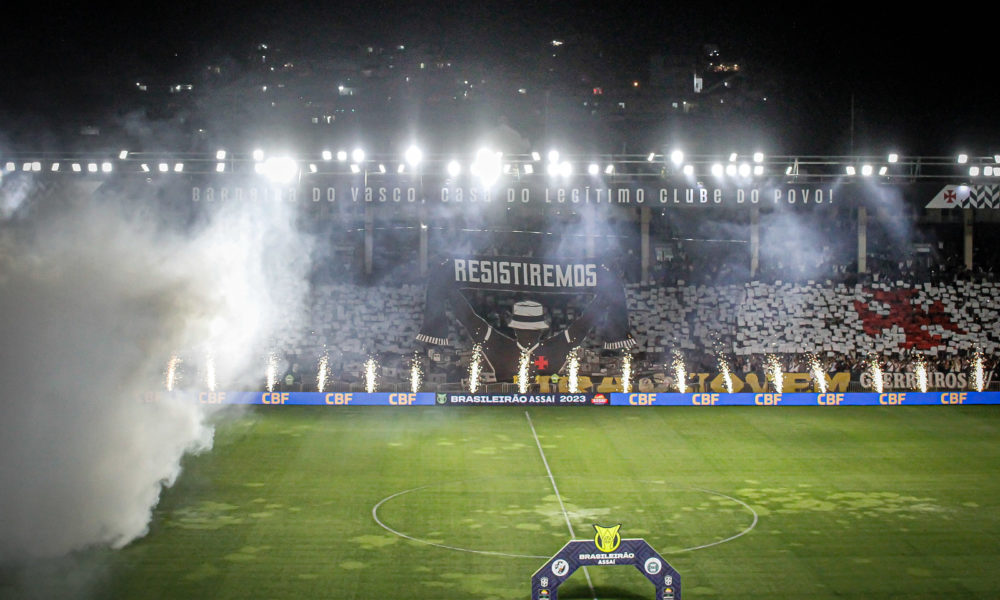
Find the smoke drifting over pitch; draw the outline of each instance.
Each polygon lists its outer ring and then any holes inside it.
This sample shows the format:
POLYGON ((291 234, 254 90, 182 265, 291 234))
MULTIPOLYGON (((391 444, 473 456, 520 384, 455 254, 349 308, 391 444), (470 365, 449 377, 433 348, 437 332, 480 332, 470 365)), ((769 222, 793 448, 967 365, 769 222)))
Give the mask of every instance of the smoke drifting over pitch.
POLYGON ((95 545, 121 547, 145 533, 162 489, 177 480, 183 454, 211 449, 214 431, 205 408, 189 400, 143 402, 144 393, 162 389, 164 364, 174 352, 195 357, 213 356, 219 384, 224 388, 259 379, 261 354, 278 328, 294 328, 307 290, 310 245, 295 227, 294 209, 280 203, 230 204, 204 210, 191 224, 181 225, 156 217, 157 209, 124 209, 144 204, 141 198, 79 197, 80 189, 67 197, 48 197, 33 207, 31 194, 14 215, 0 222, 0 413, 0 562, 59 555, 95 545))

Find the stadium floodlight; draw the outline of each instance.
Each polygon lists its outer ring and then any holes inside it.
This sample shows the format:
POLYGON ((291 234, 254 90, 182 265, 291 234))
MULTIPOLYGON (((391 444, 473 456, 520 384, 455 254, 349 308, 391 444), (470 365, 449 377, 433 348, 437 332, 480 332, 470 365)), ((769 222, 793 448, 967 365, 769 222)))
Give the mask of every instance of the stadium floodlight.
POLYGON ((453 178, 458 176, 461 172, 461 165, 455 160, 451 160, 448 164, 446 168, 448 175, 453 178))
POLYGON ((257 149, 253 150, 252 155, 253 160, 260 162, 264 159, 264 153, 262 149, 257 149))
POLYGON ((331 151, 327 150, 323 150, 321 154, 321 156, 322 160, 327 161, 333 160, 332 159, 333 155, 332 155, 331 151))
POLYGON ((753 167, 753 174, 756 176, 761 176, 764 174, 765 170, 763 165, 762 164, 758 164, 753 167))
POLYGON ((740 164, 738 168, 738 172, 741 177, 746 178, 751 175, 751 166, 745 162, 740 164))
POLYGON ((260 162, 254 164, 254 169, 255 173, 263 175, 264 171, 264 163, 260 162))
POLYGON ((872 165, 868 164, 863 164, 861 170, 861 174, 866 177, 871 176, 873 172, 873 168, 872 165))
POLYGON ((82 169, 80 163, 72 163, 71 167, 72 171, 77 173, 81 172, 82 169))
POLYGON ((33 162, 32 161, 31 170, 34 172, 40 172, 42 167, 41 168, 41 163, 37 161, 33 162))
POLYGON ((339 150, 341 151, 338 151, 336 157, 339 162, 345 162, 347 158, 347 152, 343 150, 339 150))
POLYGON ((222 173, 225 169, 225 163, 221 162, 218 162, 216 166, 216 172, 222 173))
POLYGON ((588 172, 591 176, 595 176, 598 175, 600 171, 600 167, 595 163, 591 163, 588 167, 588 172))
POLYGON ((670 154, 671 161, 674 165, 679 166, 683 163, 684 159, 684 153, 680 150, 675 150, 670 154))
POLYGON ((126 160, 128 156, 128 151, 126 150, 121 150, 118 156, 119 160, 126 160))
POLYGON ((397 168, 397 173, 402 175, 405 171, 405 165, 404 163, 400 163, 397 168))
POLYGON ((647 161, 649 162, 653 162, 655 159, 655 153, 651 152, 647 157, 647 161))
POLYGON ((532 151, 534 152, 531 152, 531 157, 533 161, 537 162, 541 160, 540 154, 536 151, 532 151))
POLYGON ((735 162, 738 158, 738 154, 735 152, 733 152, 729 154, 729 162, 735 162))
POLYGON ((568 161, 563 161, 559 166, 559 173, 562 177, 566 178, 571 176, 573 172, 573 168, 572 164, 568 161))
POLYGON ((966 164, 968 160, 968 155, 963 153, 962 153, 958 155, 957 160, 958 164, 966 164))
POLYGON ((983 169, 983 175, 986 176, 993 176, 995 171, 993 166, 985 166, 983 169))
POLYGON ((112 172, 112 163, 108 162, 103 162, 101 165, 101 171, 105 173, 108 173, 112 172))
POLYGON ((978 166, 971 166, 969 169, 969 175, 973 177, 975 177, 979 176, 980 170, 978 166))
POLYGON ((1000 154, 998 154, 993 156, 993 159, 995 163, 1000 163, 1000 154))
POLYGON ((29 162, 25 162, 22 166, 22 171, 27 172, 31 170, 31 163, 29 162))
POLYGON ((716 163, 711 166, 711 172, 714 177, 720 178, 723 176, 724 170, 722 164, 716 163))
POLYGON ((528 175, 532 175, 534 172, 533 164, 527 163, 523 165, 523 172, 528 175))
POLYGON ((729 164, 725 167, 725 171, 728 176, 732 177, 736 175, 737 173, 737 167, 733 164, 729 164))
POLYGON ((613 164, 609 164, 604 168, 604 173, 607 175, 613 175, 615 171, 615 168, 613 164))
POLYGON ((16 170, 16 166, 14 162, 7 162, 5 165, 5 170, 9 172, 16 170))
POLYGON ((559 167, 558 163, 550 162, 546 168, 547 174, 552 177, 558 175, 559 167))
POLYGON ((753 153, 753 157, 752 158, 754 163, 763 163, 764 159, 764 153, 759 151, 753 153))
POLYGON ((888 172, 888 167, 884 165, 880 167, 879 171, 879 175, 882 176, 886 176, 888 172))
POLYGON ((552 150, 548 152, 548 159, 549 163, 554 164, 559 162, 560 153, 556 150, 552 150))
POLYGON ((365 153, 363 149, 359 148, 355 148, 351 154, 351 159, 355 164, 359 164, 365 161, 365 153))
POLYGON ((88 163, 87 167, 87 171, 91 173, 96 173, 98 170, 98 165, 95 163, 88 163))
POLYGON ((60 168, 60 163, 58 162, 53 162, 51 166, 51 171, 54 172, 58 172, 60 168))
POLYGON ((474 176, 478 177, 484 187, 492 187, 494 183, 498 180, 502 172, 502 153, 493 151, 487 148, 481 148, 476 154, 476 158, 470 167, 470 171, 474 176))
POLYGON ((148 164, 143 162, 140 166, 142 172, 146 173, 150 172, 150 169, 148 164))
POLYGON ((848 165, 845 170, 845 171, 848 176, 852 176, 856 175, 856 170, 854 166, 852 165, 848 165))
POLYGON ((386 173, 386 168, 384 164, 383 163, 379 163, 378 166, 379 173, 382 174, 386 173))
POLYGON ((309 166, 309 172, 314 174, 318 172, 318 169, 316 164, 314 163, 310 163, 309 166))
POLYGON ((689 176, 689 177, 694 175, 694 169, 693 165, 689 164, 687 164, 683 167, 682 171, 685 176, 689 176))
POLYGON ((174 164, 174 172, 179 173, 183 172, 184 168, 184 163, 179 162, 174 164))
POLYGON ((263 164, 261 173, 273 183, 286 184, 292 182, 298 174, 299 171, 297 163, 292 158, 285 156, 269 157, 263 164))
POLYGON ((890 164, 894 164, 898 162, 899 158, 899 157, 898 153, 892 152, 894 153, 889 153, 888 157, 888 161, 890 164))
POLYGON ((350 166, 350 170, 353 174, 357 174, 360 172, 360 168, 358 164, 356 164, 352 163, 350 166))
POLYGON ((410 145, 404 153, 405 162, 412 167, 416 167, 422 160, 423 154, 420 148, 415 145, 410 145))
POLYGON ((226 150, 222 149, 218 149, 216 153, 216 160, 222 161, 225 160, 227 155, 226 150))

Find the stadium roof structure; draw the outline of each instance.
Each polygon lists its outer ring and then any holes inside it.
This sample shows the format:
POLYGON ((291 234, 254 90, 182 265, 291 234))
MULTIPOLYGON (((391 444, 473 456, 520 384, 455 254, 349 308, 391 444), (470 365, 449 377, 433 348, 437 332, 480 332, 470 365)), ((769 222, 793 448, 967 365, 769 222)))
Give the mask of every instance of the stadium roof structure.
POLYGON ((511 154, 482 150, 474 155, 418 153, 412 146, 403 153, 367 155, 361 148, 326 150, 320 152, 269 154, 259 149, 246 152, 217 151, 204 153, 127 151, 97 152, 21 152, 0 156, 0 176, 16 172, 29 172, 98 176, 110 173, 151 176, 177 174, 263 174, 279 182, 300 181, 313 175, 415 176, 430 175, 441 177, 478 176, 486 185, 503 178, 520 181, 598 177, 607 183, 619 178, 649 180, 686 180, 690 183, 727 180, 750 184, 754 181, 784 181, 791 183, 849 182, 854 179, 875 182, 941 182, 972 185, 1000 182, 1000 155, 917 156, 883 155, 765 155, 759 152, 718 155, 684 155, 679 151, 643 154, 572 154, 546 153, 511 154))

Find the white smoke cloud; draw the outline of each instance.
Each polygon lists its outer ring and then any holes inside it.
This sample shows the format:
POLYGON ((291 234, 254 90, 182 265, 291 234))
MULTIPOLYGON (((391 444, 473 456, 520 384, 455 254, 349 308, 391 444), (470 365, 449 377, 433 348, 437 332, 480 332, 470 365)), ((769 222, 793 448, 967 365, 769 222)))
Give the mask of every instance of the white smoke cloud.
POLYGON ((121 547, 145 533, 162 489, 177 480, 183 455, 212 448, 213 429, 208 410, 189 399, 143 402, 144 393, 162 389, 165 364, 173 353, 202 357, 213 354, 221 388, 257 384, 261 370, 260 356, 278 327, 294 327, 307 290, 308 244, 296 230, 293 211, 281 203, 226 204, 186 231, 154 223, 148 210, 141 218, 128 216, 122 208, 137 201, 89 200, 62 202, 58 211, 43 210, 17 225, 0 221, 0 422, 0 562, 36 557, 50 557, 93 546, 121 547))

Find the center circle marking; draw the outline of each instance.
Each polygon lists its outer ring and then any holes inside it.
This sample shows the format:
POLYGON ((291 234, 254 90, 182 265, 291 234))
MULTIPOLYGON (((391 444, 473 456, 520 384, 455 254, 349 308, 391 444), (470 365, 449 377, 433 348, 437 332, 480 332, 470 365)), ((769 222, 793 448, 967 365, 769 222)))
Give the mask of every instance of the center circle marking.
MULTIPOLYGON (((400 491, 385 497, 374 505, 372 509, 372 517, 377 524, 387 531, 399 537, 422 544, 445 549, 476 554, 517 558, 524 558, 547 559, 552 557, 509 552, 471 549, 429 541, 412 536, 393 528, 380 519, 378 512, 379 508, 393 499, 412 493, 436 487, 453 484, 469 483, 475 481, 502 479, 509 479, 509 477, 496 478, 495 477, 432 483, 400 491)), ((662 554, 676 554, 708 548, 732 541, 748 533, 755 528, 759 520, 759 516, 753 508, 745 502, 739 499, 717 491, 695 487, 676 487, 672 489, 698 492, 723 498, 731 501, 745 508, 752 516, 752 521, 748 526, 734 535, 705 544, 685 548, 662 554)), ((647 480, 632 480, 641 483, 655 483, 647 480)))

